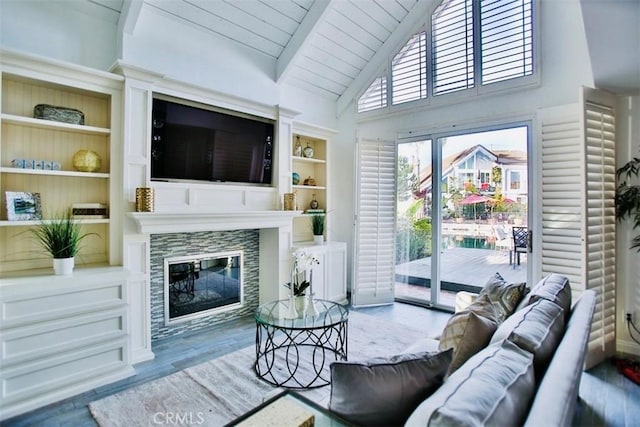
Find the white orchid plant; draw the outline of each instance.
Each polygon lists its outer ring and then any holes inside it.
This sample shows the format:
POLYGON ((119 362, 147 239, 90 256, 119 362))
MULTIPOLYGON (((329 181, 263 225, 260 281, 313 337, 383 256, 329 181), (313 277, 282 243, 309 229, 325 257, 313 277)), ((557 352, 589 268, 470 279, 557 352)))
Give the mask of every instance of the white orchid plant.
POLYGON ((305 295, 306 289, 310 286, 310 282, 305 278, 301 281, 300 279, 303 274, 314 266, 320 263, 317 257, 303 248, 300 248, 293 252, 292 257, 291 282, 284 285, 290 289, 294 296, 300 296, 305 295))

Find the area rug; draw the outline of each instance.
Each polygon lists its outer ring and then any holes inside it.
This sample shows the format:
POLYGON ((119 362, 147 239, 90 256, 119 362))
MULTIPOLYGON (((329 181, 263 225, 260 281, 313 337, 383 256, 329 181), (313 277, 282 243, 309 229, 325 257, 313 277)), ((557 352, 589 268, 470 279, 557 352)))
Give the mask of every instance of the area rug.
MULTIPOLYGON (((275 387, 258 378, 253 367, 255 360, 255 347, 251 346, 221 357, 124 391, 89 404, 90 412, 99 425, 104 427, 119 426, 152 426, 164 424, 222 426, 257 406, 268 396, 276 391, 275 387)), ((378 319, 372 316, 351 311, 348 328, 348 360, 361 360, 373 357, 393 355, 405 349, 417 339, 430 335, 428 324, 422 329, 378 319)), ((329 399, 330 385, 302 392, 310 399, 326 407, 329 399)))

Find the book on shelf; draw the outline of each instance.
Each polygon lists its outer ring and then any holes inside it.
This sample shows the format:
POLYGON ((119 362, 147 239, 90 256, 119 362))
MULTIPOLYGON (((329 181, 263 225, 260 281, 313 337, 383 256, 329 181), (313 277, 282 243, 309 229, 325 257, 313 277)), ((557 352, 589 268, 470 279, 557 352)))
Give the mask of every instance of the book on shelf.
POLYGON ((108 218, 108 207, 106 204, 98 203, 73 203, 72 206, 72 217, 75 219, 101 219, 108 218))
POLYGON ((305 213, 310 214, 324 214, 325 212, 325 210, 323 209, 307 209, 305 212, 305 213))

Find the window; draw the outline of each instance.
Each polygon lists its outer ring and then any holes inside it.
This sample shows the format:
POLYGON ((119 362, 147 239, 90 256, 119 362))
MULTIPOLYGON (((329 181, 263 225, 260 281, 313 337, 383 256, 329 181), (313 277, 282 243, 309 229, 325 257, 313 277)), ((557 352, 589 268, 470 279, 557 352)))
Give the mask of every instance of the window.
POLYGON ((392 60, 392 76, 391 78, 393 91, 392 104, 396 105, 400 103, 426 98, 427 94, 426 63, 425 59, 426 33, 422 32, 413 36, 409 41, 392 60))
POLYGON ((520 172, 518 171, 511 171, 510 174, 510 189, 513 190, 519 190, 521 187, 521 181, 520 172))
POLYGON ((432 16, 432 41, 433 91, 435 95, 473 87, 474 83, 473 25, 472 12, 472 2, 468 0, 445 1, 437 8, 432 16))
POLYGON ((472 172, 461 172, 458 174, 458 178, 459 184, 460 182, 459 188, 467 188, 469 184, 472 184, 474 180, 474 173, 472 172))
POLYGON ((381 76, 374 80, 374 81, 360 98, 358 101, 358 112, 363 112, 386 107, 387 105, 387 80, 386 76, 381 76))
POLYGON ((481 184, 490 184, 491 175, 490 172, 482 172, 482 170, 479 174, 479 180, 481 184))
POLYGON ((444 0, 434 11, 425 26, 425 30, 413 35, 391 60, 389 76, 378 76, 358 100, 358 113, 388 107, 387 97, 393 98, 389 101, 393 105, 428 98, 430 90, 433 95, 441 96, 503 81, 534 75, 533 0, 444 0), (387 80, 391 82, 387 92, 387 80))
POLYGON ((531 0, 482 0, 481 5, 481 34, 482 56, 482 83, 486 84, 518 77, 526 76, 533 74, 533 52, 532 7, 531 0))

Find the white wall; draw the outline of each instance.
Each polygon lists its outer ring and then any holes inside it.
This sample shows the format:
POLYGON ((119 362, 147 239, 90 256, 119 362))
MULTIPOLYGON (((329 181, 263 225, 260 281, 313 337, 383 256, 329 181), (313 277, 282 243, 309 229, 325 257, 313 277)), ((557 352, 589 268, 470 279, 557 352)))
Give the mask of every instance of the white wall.
POLYGON ((106 71, 116 60, 116 43, 117 15, 104 14, 100 17, 93 17, 76 8, 61 8, 60 4, 48 1, 18 0, 7 1, 3 0, 0 3, 0 41, 3 47, 57 59, 106 71))

